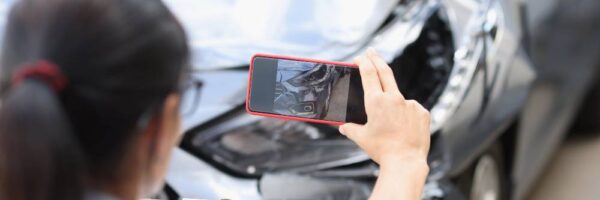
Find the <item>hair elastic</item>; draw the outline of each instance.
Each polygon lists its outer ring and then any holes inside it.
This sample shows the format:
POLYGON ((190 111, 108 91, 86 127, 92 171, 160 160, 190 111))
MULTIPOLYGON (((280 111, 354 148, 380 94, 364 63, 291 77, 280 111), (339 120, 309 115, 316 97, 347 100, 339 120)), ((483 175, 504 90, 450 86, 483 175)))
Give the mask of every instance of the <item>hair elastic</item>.
POLYGON ((63 91, 67 84, 67 78, 61 72, 57 65, 45 60, 41 60, 32 64, 23 65, 16 70, 13 74, 12 79, 12 83, 13 87, 19 85, 23 81, 30 78, 36 78, 43 81, 45 83, 53 90, 57 93, 63 91))

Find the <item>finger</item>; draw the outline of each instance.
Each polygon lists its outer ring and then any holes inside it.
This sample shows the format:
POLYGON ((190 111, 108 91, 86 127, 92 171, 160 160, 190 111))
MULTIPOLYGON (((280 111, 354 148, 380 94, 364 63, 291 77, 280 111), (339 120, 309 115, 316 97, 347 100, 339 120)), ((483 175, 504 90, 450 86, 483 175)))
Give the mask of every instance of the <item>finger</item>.
POLYGON ((339 128, 340 133, 341 133, 349 138, 355 142, 357 142, 358 137, 361 129, 363 128, 363 125, 360 125, 352 123, 348 123, 341 125, 339 128))
POLYGON ((367 55, 370 60, 375 67, 376 69, 381 82, 382 87, 384 92, 398 92, 399 94, 399 90, 392 70, 388 64, 381 58, 373 48, 369 48, 367 51, 367 55))
POLYGON ((362 83, 365 96, 367 96, 383 92, 379 78, 377 74, 377 71, 373 65, 371 61, 369 61, 367 57, 363 56, 360 56, 355 59, 355 63, 359 66, 359 70, 362 83))

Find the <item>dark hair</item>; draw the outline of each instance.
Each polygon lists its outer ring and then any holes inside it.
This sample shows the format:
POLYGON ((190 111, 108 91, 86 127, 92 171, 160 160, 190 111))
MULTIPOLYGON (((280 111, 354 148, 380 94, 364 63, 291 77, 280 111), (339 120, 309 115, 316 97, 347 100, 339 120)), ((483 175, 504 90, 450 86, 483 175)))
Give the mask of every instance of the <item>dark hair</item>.
POLYGON ((22 0, 14 5, 9 15, 5 35, 1 66, 0 151, 0 199, 82 199, 85 179, 110 181, 116 178, 114 172, 125 149, 125 145, 136 133, 144 117, 160 108, 164 99, 177 88, 188 59, 189 49, 183 28, 161 0, 22 0), (57 92, 41 79, 29 78, 18 84, 11 84, 11 75, 23 65, 37 62, 41 60, 48 61, 56 65, 69 82, 63 91, 57 92))

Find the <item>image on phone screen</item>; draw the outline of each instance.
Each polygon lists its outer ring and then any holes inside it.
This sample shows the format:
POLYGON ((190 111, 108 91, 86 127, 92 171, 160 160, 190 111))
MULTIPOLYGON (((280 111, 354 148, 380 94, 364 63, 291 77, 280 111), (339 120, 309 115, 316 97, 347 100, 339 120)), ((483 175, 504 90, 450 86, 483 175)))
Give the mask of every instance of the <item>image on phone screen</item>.
POLYGON ((331 64, 312 63, 288 60, 278 60, 277 71, 274 92, 275 94, 273 111, 278 114, 308 118, 335 121, 345 121, 349 87, 349 81, 351 72, 349 67, 337 67, 331 64))
POLYGON ((346 66, 337 66, 333 64, 270 58, 255 58, 254 62, 250 106, 251 110, 279 115, 338 122, 350 122, 363 123, 367 120, 364 113, 363 96, 358 69, 346 66))

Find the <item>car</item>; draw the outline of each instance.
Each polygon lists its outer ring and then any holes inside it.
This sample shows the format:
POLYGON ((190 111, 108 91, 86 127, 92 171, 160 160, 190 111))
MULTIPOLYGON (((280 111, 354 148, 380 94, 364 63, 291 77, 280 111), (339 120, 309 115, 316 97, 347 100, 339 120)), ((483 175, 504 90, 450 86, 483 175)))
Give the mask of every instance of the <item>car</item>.
POLYGON ((594 10, 600 8, 597 1, 445 0, 303 1, 299 0, 279 1, 273 0, 251 1, 165 0, 187 27, 194 53, 194 77, 205 84, 197 104, 197 109, 184 118, 184 138, 180 149, 175 151, 167 179, 167 193, 171 198, 226 199, 367 199, 378 173, 378 166, 360 149, 338 133, 335 127, 308 123, 250 116, 243 109, 248 67, 251 56, 256 53, 279 54, 348 62, 369 47, 375 48, 392 67, 401 90, 406 97, 417 100, 430 110, 432 118, 431 129, 432 143, 429 158, 430 171, 422 199, 524 199, 564 135, 597 72, 599 45, 599 28, 594 25, 599 15, 594 10))
POLYGON ((378 166, 360 149, 338 133, 335 127, 251 116, 245 113, 243 107, 249 58, 255 53, 270 53, 342 61, 347 61, 371 47, 377 49, 392 67, 401 90, 406 97, 417 100, 430 110, 432 118, 431 129, 432 142, 429 159, 430 171, 423 194, 423 199, 524 199, 555 149, 560 142, 597 73, 598 27, 592 25, 599 16, 594 12, 600 5, 592 0, 568 1, 464 0, 299 1, 204 1, 166 0, 168 4, 183 21, 189 32, 194 52, 194 78, 205 83, 196 110, 184 118, 184 138, 180 149, 175 152, 167 178, 170 198, 243 199, 367 199, 378 173, 378 166))

